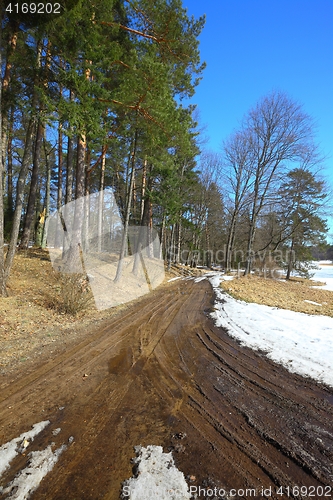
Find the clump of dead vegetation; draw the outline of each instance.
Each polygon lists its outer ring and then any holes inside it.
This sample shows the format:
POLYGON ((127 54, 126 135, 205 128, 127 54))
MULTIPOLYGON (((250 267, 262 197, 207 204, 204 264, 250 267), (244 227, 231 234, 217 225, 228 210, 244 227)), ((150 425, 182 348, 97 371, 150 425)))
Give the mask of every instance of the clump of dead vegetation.
POLYGON ((88 278, 82 274, 73 274, 55 273, 55 277, 56 285, 53 286, 53 295, 49 297, 49 305, 60 313, 73 315, 74 316, 90 308, 93 303, 93 296, 89 284, 88 278))

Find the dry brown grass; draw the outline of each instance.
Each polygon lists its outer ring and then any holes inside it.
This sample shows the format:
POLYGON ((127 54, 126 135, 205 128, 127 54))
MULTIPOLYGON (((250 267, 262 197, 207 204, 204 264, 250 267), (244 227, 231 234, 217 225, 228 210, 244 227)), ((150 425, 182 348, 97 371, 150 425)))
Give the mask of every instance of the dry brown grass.
POLYGON ((0 373, 13 369, 19 364, 29 359, 43 356, 47 351, 49 356, 53 356, 60 344, 64 348, 68 347, 82 336, 86 335, 96 322, 102 322, 118 313, 119 311, 127 308, 127 304, 103 311, 98 311, 87 293, 81 294, 75 276, 74 282, 68 284, 68 280, 73 280, 73 276, 65 276, 53 270, 47 250, 28 249, 30 251, 17 253, 8 285, 8 297, 0 299, 0 373))
POLYGON ((310 288, 315 284, 319 284, 312 281, 299 278, 292 278, 290 281, 280 280, 252 276, 236 278, 231 281, 223 281, 221 287, 234 297, 249 302, 254 302, 284 309, 288 309, 309 314, 316 314, 333 316, 333 291, 310 288), (306 300, 314 302, 322 305, 317 305, 306 302, 306 300))

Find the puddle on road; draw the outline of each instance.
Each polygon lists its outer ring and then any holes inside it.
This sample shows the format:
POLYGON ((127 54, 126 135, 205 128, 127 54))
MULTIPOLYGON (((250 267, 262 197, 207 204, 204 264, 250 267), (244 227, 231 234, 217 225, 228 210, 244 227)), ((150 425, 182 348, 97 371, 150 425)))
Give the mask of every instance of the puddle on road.
POLYGON ((120 353, 115 356, 109 360, 108 364, 109 374, 117 374, 127 372, 131 368, 132 364, 133 356, 132 349, 130 347, 121 349, 120 353))
POLYGON ((333 394, 330 395, 330 394, 323 393, 320 397, 324 399, 330 403, 332 406, 333 404, 333 394))

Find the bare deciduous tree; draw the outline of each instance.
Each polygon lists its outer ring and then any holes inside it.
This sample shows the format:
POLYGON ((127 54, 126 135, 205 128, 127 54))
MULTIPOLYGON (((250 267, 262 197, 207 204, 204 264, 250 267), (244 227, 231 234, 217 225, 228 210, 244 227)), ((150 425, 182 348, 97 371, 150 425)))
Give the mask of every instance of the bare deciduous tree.
MULTIPOLYGON (((297 164, 304 164, 305 158, 308 164, 318 161, 318 156, 313 141, 313 125, 311 117, 303 111, 301 105, 294 101, 283 92, 272 92, 261 100, 245 117, 241 131, 233 136, 230 142, 226 145, 225 150, 231 173, 230 184, 233 189, 233 215, 237 214, 241 206, 249 199, 248 207, 249 225, 247 241, 247 252, 245 270, 245 274, 250 273, 252 261, 254 256, 254 244, 257 226, 260 214, 267 204, 272 202, 276 192, 276 187, 282 176, 297 164)), ((233 230, 231 230, 229 246, 232 241, 233 230)))
POLYGON ((252 156, 250 136, 247 129, 233 134, 223 145, 224 167, 225 183, 229 196, 227 207, 230 216, 228 231, 226 250, 225 262, 226 272, 230 271, 236 231, 237 222, 242 213, 250 203, 250 197, 253 178, 253 160, 252 156))

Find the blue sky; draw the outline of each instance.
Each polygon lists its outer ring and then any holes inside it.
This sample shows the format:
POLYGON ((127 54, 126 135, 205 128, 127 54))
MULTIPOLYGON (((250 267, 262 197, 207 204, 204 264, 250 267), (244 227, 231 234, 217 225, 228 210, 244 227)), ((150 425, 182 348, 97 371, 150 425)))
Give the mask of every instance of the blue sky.
MULTIPOLYGON (((200 126, 206 126, 205 134, 208 140, 205 148, 215 151, 220 151, 222 141, 238 128, 243 116, 256 104, 259 99, 275 89, 286 92, 290 97, 303 105, 303 109, 314 118, 316 124, 317 140, 323 153, 331 157, 326 160, 324 173, 329 181, 333 182, 333 0, 205 0, 183 0, 184 7, 188 9, 188 14, 197 17, 206 13, 206 25, 200 37, 200 46, 201 58, 208 64, 192 102, 197 104, 200 114, 200 126)), ((329 219, 331 231, 333 234, 333 219, 329 219)))

